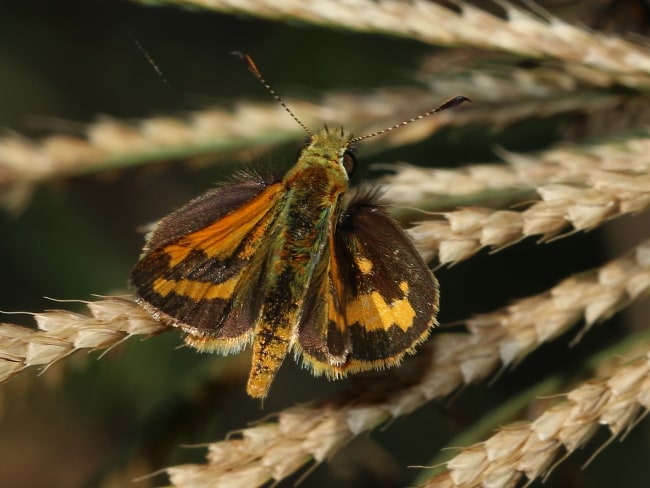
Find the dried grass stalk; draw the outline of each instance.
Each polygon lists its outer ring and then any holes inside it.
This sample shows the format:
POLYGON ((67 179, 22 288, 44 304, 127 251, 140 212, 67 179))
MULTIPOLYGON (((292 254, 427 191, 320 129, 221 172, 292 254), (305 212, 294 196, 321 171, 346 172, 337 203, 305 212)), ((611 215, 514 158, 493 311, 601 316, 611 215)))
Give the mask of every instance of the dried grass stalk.
POLYGON ((602 424, 607 426, 613 438, 631 429, 650 408, 650 351, 642 357, 620 367, 608 379, 588 381, 567 394, 565 400, 552 406, 532 422, 514 424, 504 427, 484 442, 467 447, 445 464, 448 470, 430 479, 423 487, 447 488, 474 487, 507 488, 518 486, 522 477, 532 480, 548 475, 554 466, 554 461, 562 454, 568 455, 586 443, 595 433, 602 424))
POLYGON ((423 222, 407 230, 418 249, 428 260, 436 256, 441 264, 456 263, 468 258, 485 247, 502 248, 529 236, 540 235, 542 240, 547 240, 564 232, 570 227, 575 231, 590 230, 613 218, 626 214, 638 213, 650 207, 650 173, 642 174, 600 170, 595 170, 584 176, 581 184, 553 184, 543 185, 535 189, 541 199, 522 211, 466 207, 455 211, 442 212, 442 219, 423 222))
POLYGON ((252 134, 268 143, 292 138, 299 129, 278 112, 277 104, 254 105, 240 104, 232 111, 211 109, 195 112, 186 118, 156 117, 132 123, 110 119, 101 120, 86 127, 84 136, 54 135, 34 141, 15 135, 11 135, 0 139, 0 187, 12 188, 14 194, 28 196, 29 189, 43 180, 93 172, 177 157, 188 157, 195 154, 228 150, 251 143, 252 134))
POLYGON ((276 422, 266 422, 239 431, 240 436, 208 445, 207 464, 175 466, 166 470, 173 485, 181 487, 216 486, 241 487, 260 486, 269 480, 283 480, 312 459, 318 463, 327 459, 352 438, 390 419, 408 414, 431 399, 444 397, 462 385, 480 381, 500 367, 504 367, 522 359, 542 343, 558 336, 582 318, 590 325, 608 317, 620 308, 650 290, 650 240, 637 247, 633 253, 611 262, 599 269, 570 278, 545 293, 519 301, 510 306, 494 312, 477 316, 467 321, 469 334, 436 334, 425 348, 430 354, 430 362, 417 384, 398 388, 395 381, 387 381, 382 398, 364 402, 359 395, 351 402, 340 404, 329 403, 319 406, 290 408, 279 413, 276 422))
POLYGON ((451 97, 460 92, 472 99, 495 103, 514 102, 523 99, 538 98, 550 99, 562 94, 597 87, 603 89, 609 89, 617 86, 616 77, 605 71, 582 65, 565 64, 557 66, 551 62, 533 67, 522 67, 510 65, 514 60, 508 57, 501 59, 498 55, 463 51, 460 54, 456 50, 437 53, 425 59, 422 66, 416 74, 416 78, 431 88, 434 93, 445 93, 451 97))
POLYGON ((526 69, 513 66, 504 65, 499 67, 462 65, 448 53, 444 53, 426 60, 423 67, 416 76, 421 82, 426 83, 435 93, 446 93, 450 97, 460 93, 474 100, 494 103, 515 102, 522 99, 539 98, 548 99, 567 92, 574 92, 581 88, 578 81, 564 70, 555 69, 550 67, 542 67, 526 69), (446 70, 454 70, 457 63, 457 72, 450 73, 446 70), (451 58, 446 60, 445 54, 451 58))
POLYGON ((554 58, 570 65, 580 64, 593 67, 606 72, 620 84, 637 87, 650 85, 650 56, 645 47, 612 35, 605 35, 572 25, 550 15, 525 11, 505 2, 499 2, 507 17, 501 18, 468 3, 459 2, 459 12, 438 4, 423 0, 404 1, 392 0, 286 0, 279 1, 257 0, 165 0, 160 2, 256 16, 276 20, 293 20, 357 31, 390 34, 437 45, 462 46, 501 51, 537 58, 554 58))
POLYGON ((6 323, 0 323, 0 383, 6 381, 24 369, 31 366, 40 366, 47 368, 55 362, 81 349, 93 350, 110 348, 134 335, 153 335, 169 328, 154 320, 131 299, 112 297, 93 302, 86 302, 90 315, 58 310, 32 314, 38 326, 37 330, 6 323))
POLYGON ((499 150, 506 163, 467 165, 457 169, 443 169, 415 166, 404 164, 382 166, 392 169, 394 173, 380 180, 383 186, 382 191, 387 200, 396 205, 424 205, 439 197, 466 196, 488 191, 511 189, 532 189, 543 184, 583 184, 595 170, 634 175, 650 174, 650 162, 646 156, 650 151, 650 138, 647 133, 589 145, 563 145, 533 155, 519 154, 499 150))
MULTIPOLYGON (((210 109, 194 112, 184 118, 155 117, 134 123, 108 119, 91 124, 85 129, 85 137, 54 135, 35 141, 14 135, 0 139, 0 188, 5 193, 0 198, 0 204, 17 209, 24 205, 36 184, 46 180, 176 158, 232 151, 238 148, 282 142, 299 136, 301 130, 277 103, 240 103, 232 110, 210 109)), ((308 102, 288 99, 287 102, 308 126, 318 126, 325 122, 355 129, 372 122, 374 127, 362 129, 366 131, 384 128, 397 120, 431 108, 433 95, 427 90, 407 89, 376 90, 372 95, 336 93, 324 97, 321 104, 317 105, 308 102)), ((548 101, 532 100, 513 106, 496 107, 480 105, 442 113, 377 139, 383 145, 399 145, 420 140, 445 127, 482 123, 489 123, 501 127, 532 116, 540 117, 578 110, 585 112, 612 109, 622 101, 622 95, 582 94, 548 101)))
MULTIPOLYGON (((302 130, 283 110, 279 104, 273 103, 239 103, 231 110, 215 108, 197 111, 181 118, 155 117, 135 122, 129 122, 112 119, 101 120, 87 126, 84 136, 54 135, 34 141, 13 134, 0 139, 0 188, 12 190, 2 198, 6 204, 17 207, 23 204, 33 186, 45 180, 152 162, 166 159, 221 152, 239 148, 280 142, 300 136, 302 130)), ((424 90, 405 90, 401 92, 379 93, 372 96, 356 96, 345 94, 334 94, 324 97, 322 105, 296 100, 286 101, 309 124, 326 122, 359 120, 359 113, 364 114, 363 120, 376 120, 408 100, 412 105, 414 100, 431 104, 430 94, 424 90)))
MULTIPOLYGON (((3 200, 19 200, 26 197, 31 186, 43 180, 111 169, 163 159, 227 150, 253 143, 279 142, 296 136, 301 131, 276 103, 239 103, 232 110, 208 109, 194 112, 185 117, 158 116, 136 122, 129 122, 106 118, 87 126, 83 137, 57 134, 38 140, 30 140, 13 134, 0 139, 0 187, 12 187, 12 194, 3 200)), ((563 72, 548 69, 528 70, 512 68, 505 74, 467 73, 430 80, 431 92, 412 88, 375 90, 371 95, 336 93, 325 95, 319 105, 299 100, 288 100, 289 105, 310 125, 340 123, 361 125, 372 121, 380 128, 395 121, 400 115, 409 116, 431 105, 433 97, 445 98, 462 94, 481 100, 482 104, 464 112, 448 112, 382 138, 382 144, 402 144, 422 139, 444 126, 456 126, 477 123, 487 123, 501 127, 532 116, 547 116, 575 110, 590 112, 612 109, 622 100, 621 96, 583 92, 569 97, 557 96, 557 91, 572 91, 575 87, 563 72), (491 106, 487 102, 502 102, 523 99, 518 106, 491 106)))

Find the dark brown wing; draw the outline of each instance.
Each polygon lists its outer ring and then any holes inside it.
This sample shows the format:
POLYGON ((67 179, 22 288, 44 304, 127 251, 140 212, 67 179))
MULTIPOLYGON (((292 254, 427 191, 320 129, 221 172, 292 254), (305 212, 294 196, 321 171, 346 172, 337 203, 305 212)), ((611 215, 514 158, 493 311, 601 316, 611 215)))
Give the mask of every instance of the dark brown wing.
POLYGON ((259 280, 264 271, 255 268, 263 265, 262 249, 265 244, 264 237, 275 219, 282 194, 281 183, 267 184, 248 181, 215 189, 203 195, 161 220, 149 238, 143 255, 131 273, 131 280, 141 304, 153 315, 188 332, 187 342, 200 349, 215 350, 226 353, 240 350, 250 341, 259 310, 259 280))
POLYGON ((306 365, 316 373, 336 377, 351 372, 380 369, 398 364, 406 354, 413 352, 416 345, 426 340, 432 327, 436 325, 439 296, 437 281, 397 222, 380 206, 367 199, 352 202, 343 214, 331 243, 329 260, 315 277, 309 289, 302 321, 299 325, 296 350, 306 365))

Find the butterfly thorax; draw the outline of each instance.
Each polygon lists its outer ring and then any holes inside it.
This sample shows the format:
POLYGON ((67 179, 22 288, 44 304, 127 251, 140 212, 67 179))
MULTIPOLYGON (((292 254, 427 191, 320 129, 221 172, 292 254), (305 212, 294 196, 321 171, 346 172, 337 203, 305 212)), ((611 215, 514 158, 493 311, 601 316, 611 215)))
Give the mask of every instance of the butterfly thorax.
POLYGON ((313 136, 310 142, 303 150, 298 162, 288 173, 282 182, 286 190, 276 221, 282 223, 271 230, 270 239, 272 243, 266 263, 265 294, 253 345, 254 365, 248 384, 249 393, 256 397, 265 396, 275 374, 292 345, 305 294, 317 266, 327 251, 329 237, 335 229, 336 219, 340 212, 341 197, 348 188, 348 176, 343 164, 343 158, 348 145, 349 135, 345 133, 334 133, 325 130, 313 136))
POLYGON ((285 176, 284 180, 292 189, 298 180, 302 183, 310 184, 315 183, 320 187, 329 186, 342 186, 344 192, 347 188, 348 182, 348 175, 343 164, 343 158, 349 146, 351 135, 343 131, 331 131, 326 128, 320 132, 312 135, 309 141, 302 150, 297 162, 285 176), (309 174, 313 174, 313 181, 307 182, 305 177, 309 174))

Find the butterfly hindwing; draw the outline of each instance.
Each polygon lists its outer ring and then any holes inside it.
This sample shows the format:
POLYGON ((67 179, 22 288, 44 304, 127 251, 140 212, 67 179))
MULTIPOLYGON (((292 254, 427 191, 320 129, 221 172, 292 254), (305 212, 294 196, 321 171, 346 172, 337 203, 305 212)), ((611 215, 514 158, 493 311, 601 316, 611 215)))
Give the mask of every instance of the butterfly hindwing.
POLYGON ((305 307, 310 309, 298 331, 298 349, 307 365, 317 374, 325 372, 328 376, 339 376, 352 372, 388 367, 399 363, 406 354, 413 352, 413 348, 427 338, 438 310, 438 286, 437 281, 397 222, 368 197, 351 202, 342 214, 330 245, 326 279, 315 279, 310 288, 319 289, 320 293, 309 292, 305 307))
POLYGON ((259 309, 254 280, 264 273, 250 269, 263 261, 259 254, 265 252, 262 238, 274 221, 282 194, 280 183, 266 183, 260 180, 232 184, 211 190, 160 221, 149 237, 144 253, 131 275, 131 281, 136 289, 140 302, 154 315, 188 332, 187 342, 199 348, 228 352, 240 350, 250 341, 245 337, 252 336, 254 323, 259 309))
POLYGON ((307 290, 300 316, 300 320, 296 328, 296 335, 293 346, 296 360, 313 371, 315 375, 326 374, 331 377, 336 377, 339 372, 332 370, 332 365, 343 365, 347 359, 350 349, 347 336, 340 334, 329 334, 330 323, 343 321, 337 288, 331 274, 331 254, 335 237, 331 234, 329 246, 324 253, 307 290))

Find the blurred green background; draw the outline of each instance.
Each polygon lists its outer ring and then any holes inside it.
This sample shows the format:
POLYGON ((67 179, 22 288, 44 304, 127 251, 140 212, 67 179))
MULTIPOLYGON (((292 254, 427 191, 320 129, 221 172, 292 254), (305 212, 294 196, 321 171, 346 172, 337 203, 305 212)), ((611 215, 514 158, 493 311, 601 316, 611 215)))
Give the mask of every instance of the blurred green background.
MULTIPOLYGON (((264 75, 280 94, 314 100, 328 90, 371 91, 378 87, 410 85, 419 60, 435 48, 408 40, 171 8, 149 8, 131 3, 32 0, 21 2, 0 2, 0 128, 32 137, 76 130, 104 114, 121 119, 182 112, 208 105, 228 106, 241 97, 269 101, 269 97, 231 51, 251 52, 264 75), (165 84, 133 43, 134 35, 164 73, 172 89, 165 84)), ((263 409, 244 394, 247 357, 223 358, 196 353, 181 346, 180 336, 174 331, 145 341, 132 340, 103 355, 79 353, 39 376, 29 370, 2 387, 0 421, 0 485, 25 487, 124 486, 133 478, 172 464, 203 461, 204 450, 179 447, 222 439, 226 433, 283 407, 318 398, 349 386, 349 380, 333 383, 314 378, 287 360, 263 409)), ((94 295, 125 292, 130 268, 137 259, 144 238, 137 228, 162 216, 220 180, 228 170, 218 165, 196 168, 174 161, 148 167, 54 181, 40 187, 20 215, 0 214, 0 310, 33 312, 54 308, 75 308, 45 298, 92 300, 94 295)), ((573 334, 541 348, 521 366, 492 384, 470 387, 450 403, 436 402, 341 451, 331 463, 318 467, 300 486, 406 486, 419 472, 405 466, 425 464, 457 434, 515 394, 551 375, 574 379, 582 374, 584 358, 626 336, 629 325, 618 317, 611 324, 595 328, 574 348, 566 347, 573 334)), ((486 253, 437 273, 442 286, 441 322, 448 323, 503 305, 516 298, 543 291, 571 273, 596 266, 626 249, 633 238, 626 229, 639 227, 641 221, 626 217, 623 224, 542 245, 529 241, 493 255, 486 253)), ((535 150, 559 138, 571 115, 524 123, 494 134, 482 127, 443 132, 419 144, 359 158, 360 164, 398 160, 447 167, 496 159, 492 151, 497 144, 512 150, 535 150)), ((607 437, 603 432, 585 449, 560 466, 545 486, 606 487, 619 483, 624 472, 626 488, 648 486, 650 435, 647 419, 622 443, 614 442, 584 471, 580 466, 607 437)), ((289 163, 294 158, 301 140, 260 157, 263 164, 289 163)), ((29 316, 11 316, 1 320, 32 325, 29 316)), ((137 482, 134 486, 161 484, 164 477, 137 482)), ((291 487, 297 478, 281 483, 291 487)))

